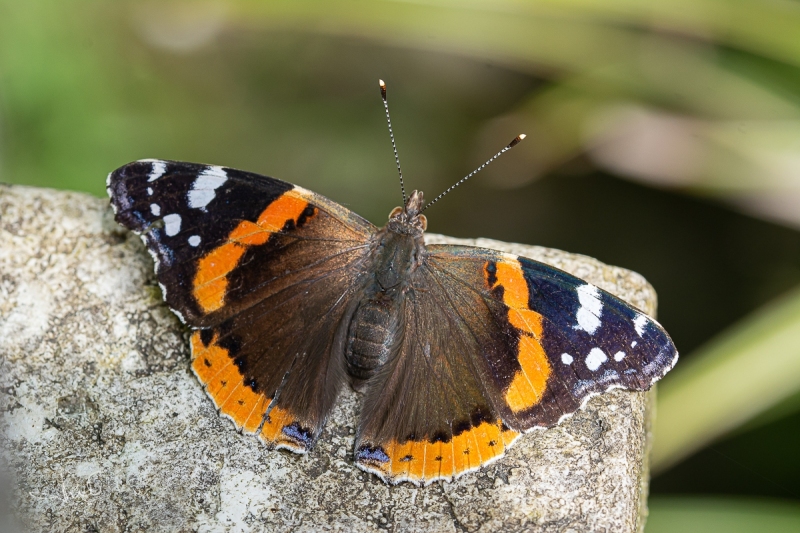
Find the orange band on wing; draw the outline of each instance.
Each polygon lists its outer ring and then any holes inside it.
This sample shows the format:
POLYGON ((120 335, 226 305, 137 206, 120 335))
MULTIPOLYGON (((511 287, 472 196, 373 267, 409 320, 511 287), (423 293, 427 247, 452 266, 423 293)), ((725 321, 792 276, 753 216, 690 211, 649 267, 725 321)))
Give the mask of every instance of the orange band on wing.
MULTIPOLYGON (((520 368, 514 375, 506 391, 505 400, 512 411, 516 413, 536 405, 542 398, 547 387, 547 380, 552 370, 540 341, 542 333, 542 316, 529 308, 529 290, 520 264, 516 259, 506 258, 493 264, 497 267, 493 275, 496 281, 494 286, 503 286, 503 301, 509 308, 508 315, 509 323, 520 331, 517 357, 520 368)), ((489 262, 485 267, 485 273, 487 284, 492 277, 489 273, 489 262)))
POLYGON ((402 443, 393 440, 384 447, 372 448, 368 459, 357 461, 362 468, 378 474, 395 483, 408 480, 416 484, 427 483, 441 479, 448 480, 466 472, 474 470, 503 455, 508 447, 520 434, 510 429, 504 429, 499 419, 496 423, 484 422, 445 441, 410 440, 402 443), (375 459, 382 456, 383 460, 375 459))
POLYGON ((215 311, 223 306, 228 283, 228 274, 234 269, 249 246, 261 245, 267 242, 272 234, 280 231, 288 221, 298 221, 309 204, 297 190, 290 190, 273 201, 261 214, 256 222, 243 221, 229 234, 227 242, 212 250, 200 259, 193 283, 193 294, 199 305, 206 314, 215 311))
POLYGON ((504 290, 503 299, 505 304, 513 309, 528 309, 529 297, 529 290, 520 266, 517 260, 508 260, 496 262, 496 273, 497 283, 503 286, 504 290))
POLYGON ((245 378, 234 364, 227 350, 216 344, 217 338, 216 333, 208 346, 203 344, 200 331, 195 331, 191 337, 192 368, 222 414, 231 418, 237 428, 253 434, 258 428, 269 404, 269 400, 265 395, 255 392, 244 383, 245 378))
POLYGON ((235 267, 246 250, 246 248, 235 243, 228 242, 213 250, 200 259, 194 281, 193 295, 204 312, 209 313, 222 307, 228 283, 227 276, 235 267))
POLYGON ((535 405, 541 400, 547 387, 547 379, 551 372, 551 368, 541 344, 533 337, 522 335, 519 340, 518 349, 518 361, 521 368, 514 375, 513 379, 506 392, 505 399, 512 411, 516 413, 535 405))

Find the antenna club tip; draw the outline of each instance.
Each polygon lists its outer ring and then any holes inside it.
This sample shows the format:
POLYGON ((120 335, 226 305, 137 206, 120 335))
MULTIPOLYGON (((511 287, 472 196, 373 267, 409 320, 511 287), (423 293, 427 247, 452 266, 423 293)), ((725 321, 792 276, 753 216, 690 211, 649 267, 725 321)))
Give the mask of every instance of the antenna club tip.
POLYGON ((526 138, 526 134, 521 134, 514 138, 508 146, 508 148, 514 147, 516 145, 521 141, 526 138))
POLYGON ((379 79, 379 84, 381 88, 385 88, 385 82, 381 79, 379 79))
POLYGON ((386 86, 385 82, 381 79, 379 79, 379 83, 382 97, 385 101, 386 99, 386 86))

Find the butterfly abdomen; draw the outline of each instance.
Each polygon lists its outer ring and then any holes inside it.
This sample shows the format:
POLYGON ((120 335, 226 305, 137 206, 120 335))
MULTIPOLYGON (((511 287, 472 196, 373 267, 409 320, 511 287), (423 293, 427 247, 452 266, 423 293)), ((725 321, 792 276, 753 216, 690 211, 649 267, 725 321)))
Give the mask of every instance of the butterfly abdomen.
POLYGON ((397 336, 399 311, 394 299, 385 297, 365 301, 360 304, 352 318, 349 326, 345 352, 348 373, 357 380, 364 380, 368 379, 389 360, 397 336))

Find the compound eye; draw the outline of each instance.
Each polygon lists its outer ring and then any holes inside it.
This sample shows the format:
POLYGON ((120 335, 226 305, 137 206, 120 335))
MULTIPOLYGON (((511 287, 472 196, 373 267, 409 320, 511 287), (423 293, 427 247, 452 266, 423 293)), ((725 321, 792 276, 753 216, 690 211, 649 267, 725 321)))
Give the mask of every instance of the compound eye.
POLYGON ((418 215, 418 218, 420 222, 423 231, 427 231, 427 225, 428 225, 426 216, 424 215, 418 215))
POLYGON ((403 212, 403 208, 398 206, 399 207, 396 207, 391 211, 389 215, 389 219, 392 219, 396 217, 401 213, 403 212))

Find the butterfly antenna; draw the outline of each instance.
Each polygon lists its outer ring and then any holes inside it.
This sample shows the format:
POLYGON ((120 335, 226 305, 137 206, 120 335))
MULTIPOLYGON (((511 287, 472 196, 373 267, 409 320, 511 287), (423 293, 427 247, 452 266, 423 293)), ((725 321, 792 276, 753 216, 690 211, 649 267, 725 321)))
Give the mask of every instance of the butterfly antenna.
POLYGON ((403 177, 400 165, 398 153, 394 137, 387 100, 386 85, 383 80, 379 80, 380 89, 383 102, 389 130, 392 145, 397 168, 399 174, 401 190, 403 198, 403 207, 405 210, 406 200, 406 193, 405 193, 403 177))
POLYGON ((443 192, 426 205, 420 212, 420 214, 434 204, 451 191, 474 175, 478 173, 495 160, 501 155, 515 146, 527 136, 524 134, 520 134, 512 140, 509 144, 473 171, 443 192))

